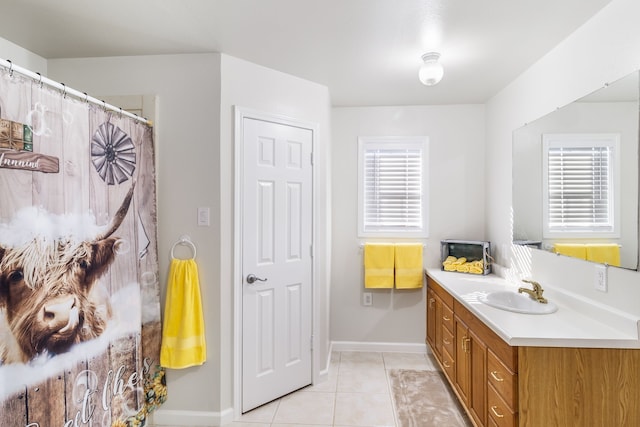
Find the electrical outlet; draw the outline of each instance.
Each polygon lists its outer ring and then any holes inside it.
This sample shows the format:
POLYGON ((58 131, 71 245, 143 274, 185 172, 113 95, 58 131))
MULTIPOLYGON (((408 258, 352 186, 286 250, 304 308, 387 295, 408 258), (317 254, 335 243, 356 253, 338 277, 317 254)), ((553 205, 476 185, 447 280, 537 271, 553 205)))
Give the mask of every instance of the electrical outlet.
POLYGON ((598 265, 594 268, 596 268, 595 281, 594 285, 596 290, 603 292, 607 292, 607 266, 603 265, 598 265))
POLYGON ((372 293, 366 292, 367 293, 363 293, 363 305, 366 306, 372 306, 372 293))

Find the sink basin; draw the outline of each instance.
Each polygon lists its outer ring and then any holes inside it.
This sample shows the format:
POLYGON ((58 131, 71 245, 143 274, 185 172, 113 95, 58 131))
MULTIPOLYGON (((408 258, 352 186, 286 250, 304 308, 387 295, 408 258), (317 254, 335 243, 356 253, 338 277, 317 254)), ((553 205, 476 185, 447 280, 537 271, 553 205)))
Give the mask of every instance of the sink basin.
POLYGON ((549 314, 554 313, 558 309, 557 305, 551 302, 544 303, 540 303, 534 300, 527 295, 509 291, 494 291, 480 298, 480 301, 490 306, 503 310, 527 314, 549 314))

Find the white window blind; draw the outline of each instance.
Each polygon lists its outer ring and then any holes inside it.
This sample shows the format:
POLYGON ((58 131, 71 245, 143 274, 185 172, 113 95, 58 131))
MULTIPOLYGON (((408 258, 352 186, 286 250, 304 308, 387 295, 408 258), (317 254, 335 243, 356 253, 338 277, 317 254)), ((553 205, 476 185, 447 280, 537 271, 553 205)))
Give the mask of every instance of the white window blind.
POLYGON ((359 234, 363 236, 395 236, 399 235, 426 236, 426 175, 427 143, 426 138, 361 138, 359 142, 360 171, 359 190, 360 197, 359 216, 360 227, 359 234))
POLYGON ((615 181, 617 158, 617 135, 598 135, 554 134, 556 135, 544 135, 545 174, 545 230, 547 235, 574 233, 583 233, 593 236, 600 233, 612 233, 616 230, 615 211, 616 202, 615 191, 616 185, 615 181))

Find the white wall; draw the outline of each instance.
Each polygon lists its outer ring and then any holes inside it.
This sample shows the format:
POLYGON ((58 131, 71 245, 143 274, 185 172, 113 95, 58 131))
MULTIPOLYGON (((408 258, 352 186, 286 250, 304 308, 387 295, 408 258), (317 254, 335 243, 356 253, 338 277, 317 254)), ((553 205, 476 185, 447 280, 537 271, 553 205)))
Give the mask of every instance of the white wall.
POLYGON ((334 108, 332 114, 332 168, 333 226, 331 298, 331 337, 332 341, 425 344, 425 315, 424 290, 417 291, 373 290, 373 307, 362 306, 363 279, 362 252, 358 245, 366 240, 357 237, 357 136, 429 136, 429 238, 425 240, 425 266, 434 267, 440 264, 440 239, 484 240, 484 146, 484 107, 480 105, 456 105, 451 106, 429 106, 334 108))
POLYGON ((165 290, 171 245, 183 234, 188 234, 197 247, 200 279, 205 317, 208 360, 205 365, 182 370, 167 370, 168 400, 160 409, 159 414, 184 418, 194 414, 198 418, 215 419, 228 400, 231 386, 221 387, 221 375, 230 369, 226 359, 228 331, 221 327, 221 311, 230 305, 230 301, 221 302, 220 261, 220 168, 219 140, 220 136, 220 54, 154 56, 70 59, 49 60, 49 77, 92 95, 122 95, 157 94, 156 148, 157 162, 158 234, 161 288, 165 290), (198 206, 211 206, 211 227, 197 227, 196 212, 198 206))
POLYGON ((47 76, 47 60, 7 40, 0 38, 0 59, 9 60, 14 64, 35 72, 40 72, 43 76, 47 76))
POLYGON ((501 273, 509 277, 532 276, 544 285, 561 287, 613 305, 632 313, 640 314, 640 288, 638 284, 640 273, 609 267, 609 292, 605 294, 593 290, 594 264, 557 256, 541 251, 513 252, 510 244, 511 232, 511 148, 512 132, 524 124, 542 116, 640 68, 640 27, 637 22, 640 11, 640 3, 635 0, 613 0, 609 5, 535 64, 487 103, 487 154, 486 158, 487 236, 494 242, 499 263, 513 270, 506 269, 501 273))

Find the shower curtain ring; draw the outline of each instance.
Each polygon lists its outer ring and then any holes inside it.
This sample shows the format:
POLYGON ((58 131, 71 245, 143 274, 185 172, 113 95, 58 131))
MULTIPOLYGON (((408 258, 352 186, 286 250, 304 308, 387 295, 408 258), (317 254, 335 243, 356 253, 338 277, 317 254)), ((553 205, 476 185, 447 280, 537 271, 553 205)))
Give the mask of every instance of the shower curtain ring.
POLYGON ((62 92, 63 99, 66 99, 67 93, 66 85, 63 83, 59 83, 62 85, 63 89, 63 94, 62 92))
POLYGON ((88 94, 85 92, 83 92, 85 96, 85 103, 89 104, 87 103, 89 103, 88 97, 88 94))
POLYGON ((13 77, 13 64, 11 60, 7 60, 7 63, 8 61, 10 65, 9 70, 9 76, 12 77, 13 77))

